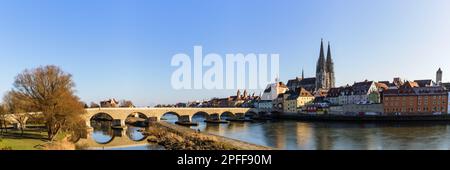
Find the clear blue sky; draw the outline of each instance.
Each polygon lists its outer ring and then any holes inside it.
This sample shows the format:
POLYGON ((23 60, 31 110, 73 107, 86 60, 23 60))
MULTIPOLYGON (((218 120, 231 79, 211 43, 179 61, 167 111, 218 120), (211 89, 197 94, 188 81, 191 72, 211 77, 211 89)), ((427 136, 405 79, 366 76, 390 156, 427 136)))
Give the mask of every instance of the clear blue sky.
POLYGON ((293 0, 160 0, 125 0, 121 1, 109 0, 0 0, 0 93, 11 89, 14 77, 24 69, 50 64, 61 66, 66 71, 72 74, 77 85, 77 94, 86 102, 97 101, 111 97, 122 99, 130 99, 139 105, 151 105, 155 103, 171 103, 196 99, 205 99, 215 96, 228 96, 236 92, 228 90, 172 90, 170 83, 171 74, 176 68, 170 66, 171 56, 180 52, 192 54, 194 45, 203 45, 204 53, 213 52, 221 54, 240 52, 247 53, 280 53, 280 77, 283 81, 300 75, 302 67, 308 77, 314 75, 320 39, 331 41, 336 73, 337 85, 343 85, 366 79, 373 80, 391 80, 395 75, 407 79, 434 79, 436 70, 441 66, 444 72, 444 80, 450 81, 450 0, 379 0, 375 1, 361 0, 313 0, 309 1, 293 0))

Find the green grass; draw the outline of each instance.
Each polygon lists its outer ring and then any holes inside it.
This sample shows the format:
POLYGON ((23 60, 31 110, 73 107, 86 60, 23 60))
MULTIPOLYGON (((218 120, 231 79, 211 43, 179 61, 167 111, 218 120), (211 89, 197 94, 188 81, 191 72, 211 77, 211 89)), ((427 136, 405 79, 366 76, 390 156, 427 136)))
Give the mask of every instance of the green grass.
POLYGON ((33 139, 15 139, 3 138, 1 142, 0 143, 0 149, 3 148, 10 148, 13 150, 38 150, 42 149, 42 143, 43 145, 46 141, 45 140, 33 139))
POLYGON ((25 130, 23 136, 19 135, 21 134, 20 130, 8 130, 8 133, 0 135, 0 149, 5 148, 10 148, 14 150, 38 150, 43 148, 40 146, 48 141, 46 138, 48 134, 44 131, 34 130, 35 129, 32 130, 25 130))

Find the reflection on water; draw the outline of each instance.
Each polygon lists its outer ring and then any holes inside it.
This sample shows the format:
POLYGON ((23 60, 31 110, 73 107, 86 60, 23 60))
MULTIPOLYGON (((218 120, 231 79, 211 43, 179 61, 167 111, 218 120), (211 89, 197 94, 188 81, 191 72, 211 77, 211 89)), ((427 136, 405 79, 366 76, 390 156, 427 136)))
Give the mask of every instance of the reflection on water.
POLYGON ((174 123, 177 121, 178 121, 178 119, 177 115, 171 114, 166 114, 162 116, 161 119, 162 120, 167 122, 174 123))
POLYGON ((92 136, 95 141, 100 144, 106 144, 112 141, 115 136, 121 136, 121 132, 117 132, 120 134, 118 134, 111 128, 112 122, 110 121, 91 121, 91 125, 94 129, 93 133, 92 131, 92 136))
POLYGON ((147 136, 146 136, 141 132, 145 131, 145 128, 130 126, 128 126, 126 130, 126 134, 131 140, 136 141, 141 141, 145 139, 146 139, 147 136))
POLYGON ((198 120, 199 126, 191 128, 214 134, 232 138, 252 143, 273 147, 280 149, 297 150, 367 150, 390 150, 441 149, 447 150, 450 149, 450 123, 425 122, 421 123, 403 122, 405 123, 377 123, 311 122, 283 121, 247 122, 233 122, 229 124, 208 124, 198 120))
POLYGON ((91 124, 93 128, 92 137, 95 142, 99 144, 103 144, 105 148, 113 150, 159 150, 163 148, 158 145, 151 144, 145 143, 142 145, 137 145, 139 141, 144 141, 147 137, 142 132, 146 130, 146 128, 138 127, 133 126, 129 125, 124 129, 115 129, 111 128, 112 121, 92 121, 91 124), (123 144, 123 147, 119 146, 109 146, 114 141, 123 144))

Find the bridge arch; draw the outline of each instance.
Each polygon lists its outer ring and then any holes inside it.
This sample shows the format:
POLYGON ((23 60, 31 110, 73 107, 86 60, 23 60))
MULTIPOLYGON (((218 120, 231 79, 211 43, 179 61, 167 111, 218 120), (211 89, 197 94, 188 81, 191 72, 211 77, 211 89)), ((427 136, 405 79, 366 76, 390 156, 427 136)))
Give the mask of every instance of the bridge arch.
POLYGON ((126 117, 128 118, 132 117, 139 118, 148 119, 148 116, 146 114, 139 112, 134 112, 130 114, 126 117))
POLYGON ((197 113, 193 114, 191 118, 192 120, 201 118, 205 119, 205 120, 209 118, 210 115, 206 112, 204 111, 198 111, 200 112, 195 112, 197 113))
POLYGON ((89 122, 85 123, 90 127, 96 127, 96 125, 92 123, 94 122, 92 121, 111 121, 111 122, 115 119, 109 114, 104 112, 100 112, 98 113, 97 113, 93 115, 89 118, 89 122))
POLYGON ((226 111, 220 114, 220 119, 234 118, 236 115, 233 113, 229 111, 226 111))
POLYGON ((93 115, 90 120, 90 126, 91 128, 92 126, 94 135, 91 136, 93 141, 96 143, 101 144, 108 144, 113 141, 116 135, 115 134, 115 130, 111 128, 111 127, 113 123, 113 118, 111 115, 104 112, 102 112, 93 115))
POLYGON ((139 112, 132 112, 134 113, 129 114, 125 120, 125 124, 127 125, 140 126, 147 126, 148 124, 147 125, 148 116, 146 114, 139 112))
POLYGON ((178 112, 168 111, 170 112, 165 112, 165 113, 161 115, 160 120, 169 121, 169 122, 174 121, 178 121, 180 118, 180 114, 176 113, 178 112))
POLYGON ((104 112, 101 112, 97 113, 92 116, 91 116, 90 120, 108 120, 112 121, 114 118, 109 114, 104 112))

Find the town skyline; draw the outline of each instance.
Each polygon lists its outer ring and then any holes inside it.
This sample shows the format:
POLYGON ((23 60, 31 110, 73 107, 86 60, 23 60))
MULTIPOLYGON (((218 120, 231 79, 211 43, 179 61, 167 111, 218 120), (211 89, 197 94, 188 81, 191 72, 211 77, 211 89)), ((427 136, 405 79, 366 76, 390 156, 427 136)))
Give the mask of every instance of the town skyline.
POLYGON ((399 77, 405 80, 430 79, 434 80, 437 68, 443 69, 443 81, 448 83, 450 70, 448 52, 450 32, 450 24, 444 21, 450 20, 450 2, 436 0, 427 2, 419 1, 412 3, 408 1, 386 1, 375 3, 357 1, 345 5, 337 2, 277 2, 257 1, 239 2, 235 1, 217 2, 183 2, 175 4, 164 2, 144 2, 122 3, 118 1, 106 1, 90 2, 83 6, 70 3, 60 3, 53 1, 44 1, 40 3, 31 3, 1 2, 1 19, 5 21, 1 26, 0 56, 2 72, 0 74, 0 95, 12 88, 14 76, 25 69, 50 64, 59 66, 74 76, 78 96, 85 102, 97 102, 110 98, 125 99, 132 100, 137 106, 145 106, 163 103, 171 103, 233 95, 237 89, 227 90, 173 90, 170 86, 170 75, 175 68, 170 66, 170 57, 181 52, 190 53, 194 45, 204 45, 205 52, 216 52, 220 54, 231 52, 254 53, 280 53, 280 80, 286 83, 290 79, 301 76, 303 68, 306 77, 314 77, 319 48, 320 38, 324 38, 324 42, 331 42, 335 71, 336 86, 342 86, 365 80, 384 81, 399 77), (255 3, 260 4, 258 9, 251 8, 255 3), (233 14, 228 11, 237 8, 233 14), (169 11, 178 11, 175 15, 169 11))
MULTIPOLYGON (((161 104, 172 104, 197 101, 208 100, 215 98, 227 97, 226 93, 225 96, 217 96, 211 95, 204 98, 195 98, 189 99, 182 101, 176 101, 164 103, 152 102, 149 104, 145 104, 143 105, 137 101, 137 105, 134 101, 136 101, 133 99, 116 96, 99 97, 97 101, 83 101, 87 104, 90 104, 92 102, 98 104, 107 100, 115 99, 120 100, 131 100, 136 106, 140 107, 144 107, 153 106, 161 104)), ((403 82, 419 80, 431 80, 436 83, 436 77, 420 78, 415 78, 409 79, 401 76, 391 77, 391 78, 376 80, 366 78, 362 80, 354 80, 353 82, 349 81, 351 83, 343 84, 337 84, 333 87, 341 87, 350 86, 354 83, 366 81, 376 81, 374 82, 383 81, 391 81, 396 78, 400 78, 403 82)), ((305 74, 304 75, 305 71, 303 67, 300 74, 294 77, 290 77, 285 78, 286 80, 281 79, 279 74, 277 77, 278 81, 287 84, 289 80, 299 78, 303 76, 303 78, 317 78, 314 76, 305 74)), ((222 91, 233 92, 243 90, 247 91, 252 94, 260 95, 264 89, 250 90, 245 89, 247 88, 241 89, 237 88, 230 90, 220 90, 222 91)), ((441 67, 437 68, 442 71, 444 76, 442 76, 442 82, 450 82, 450 81, 447 81, 445 71, 441 67)), ((319 52, 318 59, 322 55, 326 55, 319 52)), ((199 89, 205 91, 215 91, 213 90, 199 89)), ((320 51, 325 50, 327 47, 321 47, 325 49, 320 49, 320 51)), ((330 42, 328 41, 328 49, 330 46, 330 42)), ((275 83, 275 79, 274 81, 270 81, 270 83, 275 83)), ((434 72, 434 76, 436 76, 436 72, 434 72)), ((190 90, 193 91, 199 91, 197 90, 190 90)), ((338 74, 336 77, 340 77, 338 74)), ((330 52, 328 50, 327 54, 330 52)), ((323 41, 323 38, 320 39, 323 41)), ((322 41, 321 46, 323 45, 322 41)))

